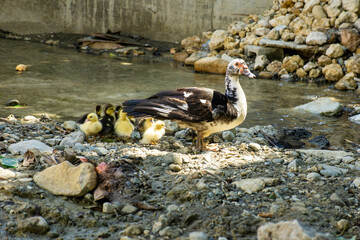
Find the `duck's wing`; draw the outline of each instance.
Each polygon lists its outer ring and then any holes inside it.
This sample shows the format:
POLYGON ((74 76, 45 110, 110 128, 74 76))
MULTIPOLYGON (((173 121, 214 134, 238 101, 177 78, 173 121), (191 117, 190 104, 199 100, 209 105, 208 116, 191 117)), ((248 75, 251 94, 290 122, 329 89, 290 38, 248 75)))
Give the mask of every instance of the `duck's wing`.
POLYGON ((172 91, 166 91, 160 92, 146 99, 130 100, 123 103, 124 111, 130 115, 136 117, 150 117, 150 116, 161 119, 168 119, 193 122, 212 121, 229 113, 230 108, 236 116, 236 110, 229 102, 226 96, 214 90, 207 88, 189 87, 191 88, 183 88, 172 91))

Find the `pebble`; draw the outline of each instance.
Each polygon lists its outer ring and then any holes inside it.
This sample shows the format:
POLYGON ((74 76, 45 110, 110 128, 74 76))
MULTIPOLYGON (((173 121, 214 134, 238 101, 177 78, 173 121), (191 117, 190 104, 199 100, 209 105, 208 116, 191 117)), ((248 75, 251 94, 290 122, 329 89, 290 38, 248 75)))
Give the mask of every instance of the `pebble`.
POLYGON ((92 150, 95 152, 100 156, 104 156, 109 152, 106 148, 102 147, 96 147, 92 150))
POLYGON ((77 129, 77 123, 74 121, 65 121, 63 124, 64 129, 68 130, 73 131, 77 129))
POLYGON ((345 219, 342 219, 338 221, 337 224, 337 229, 341 232, 342 232, 349 228, 349 220, 345 219))
POLYGON ((307 174, 306 179, 310 181, 315 181, 320 179, 321 175, 315 172, 314 172, 307 174))
POLYGON ((284 159, 281 158, 279 159, 280 158, 276 158, 271 161, 275 164, 280 164, 284 163, 284 159))
POLYGON ((61 146, 70 147, 74 146, 77 143, 84 143, 85 138, 85 134, 84 133, 80 131, 75 131, 77 132, 73 132, 66 136, 60 143, 61 146))
POLYGON ((344 202, 337 193, 333 193, 330 197, 330 200, 340 206, 345 206, 345 203, 344 202))
POLYGON ((139 235, 143 233, 143 229, 141 225, 136 224, 132 224, 134 225, 131 225, 124 229, 124 234, 128 236, 130 236, 139 235))
POLYGON ((208 238, 207 234, 203 232, 191 232, 189 235, 189 240, 207 240, 208 238))
POLYGON ((168 206, 167 209, 168 212, 180 211, 180 210, 179 206, 172 204, 168 206))
POLYGON ((16 177, 16 173, 8 169, 5 169, 0 167, 0 179, 7 179, 14 178, 16 177))
POLYGON ((124 206, 121 211, 124 213, 128 214, 135 213, 138 209, 135 207, 129 204, 128 204, 124 206))
POLYGON ((249 146, 249 148, 256 152, 261 150, 261 148, 260 144, 256 143, 250 143, 249 146))
POLYGON ((115 212, 115 208, 114 207, 111 203, 107 202, 106 201, 103 205, 103 207, 102 211, 105 213, 113 213, 115 212))
POLYGON ((181 171, 181 166, 176 164, 170 164, 169 166, 170 170, 175 171, 173 172, 177 172, 181 171))
POLYGON ((321 175, 328 177, 339 176, 345 174, 349 170, 341 168, 333 166, 332 166, 325 164, 320 164, 320 167, 324 168, 322 169, 324 170, 320 170, 321 175))
POLYGON ((49 230, 50 228, 48 224, 44 218, 40 216, 36 216, 38 217, 33 217, 27 218, 18 222, 18 229, 23 232, 30 232, 40 234, 46 234, 49 230))
POLYGON ((223 131, 222 134, 222 139, 226 141, 233 141, 235 137, 235 134, 231 131, 223 131))

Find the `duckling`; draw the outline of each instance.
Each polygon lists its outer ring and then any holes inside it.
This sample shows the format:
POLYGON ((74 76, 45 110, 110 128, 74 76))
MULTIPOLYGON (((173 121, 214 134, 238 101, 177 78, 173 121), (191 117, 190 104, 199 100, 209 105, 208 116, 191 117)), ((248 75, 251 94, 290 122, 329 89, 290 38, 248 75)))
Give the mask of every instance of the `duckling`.
POLYGON ((142 139, 140 141, 141 144, 156 144, 165 134, 165 124, 163 121, 159 120, 158 120, 144 132, 142 139))
POLYGON ((100 133, 99 134, 104 136, 110 133, 111 133, 114 128, 115 116, 115 109, 113 105, 111 104, 106 104, 105 106, 104 104, 104 109, 103 116, 100 120, 101 123, 103 127, 100 133))
POLYGON ((126 113, 121 110, 118 116, 119 116, 118 119, 115 124, 114 128, 115 132, 119 138, 129 138, 131 135, 134 129, 134 125, 133 124, 129 118, 126 113))
POLYGON ((121 105, 117 105, 115 108, 115 113, 114 111, 115 117, 115 121, 118 119, 119 115, 119 111, 123 110, 122 109, 122 106, 121 105))
POLYGON ((154 124, 154 118, 150 117, 151 118, 144 118, 139 121, 137 127, 140 132, 144 132, 150 127, 154 124))
MULTIPOLYGON (((101 115, 101 107, 100 105, 96 105, 95 110, 96 116, 97 114, 98 119, 100 119, 101 115)), ((81 124, 84 123, 87 118, 87 117, 89 113, 85 114, 76 122, 81 124)))
POLYGON ((99 122, 98 117, 95 113, 89 113, 87 116, 87 118, 84 123, 80 125, 80 129, 85 133, 87 139, 88 135, 89 136, 98 134, 102 129, 102 124, 99 122))
POLYGON ((18 64, 16 67, 16 71, 21 72, 23 72, 27 70, 29 66, 30 66, 32 65, 18 64))

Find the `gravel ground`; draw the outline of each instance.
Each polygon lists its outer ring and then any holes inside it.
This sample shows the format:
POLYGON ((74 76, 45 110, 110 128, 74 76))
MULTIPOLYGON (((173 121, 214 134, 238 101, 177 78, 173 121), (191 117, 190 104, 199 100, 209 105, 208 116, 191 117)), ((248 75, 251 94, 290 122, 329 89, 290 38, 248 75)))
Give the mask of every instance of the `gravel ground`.
POLYGON ((297 219, 315 231, 328 234, 335 239, 349 239, 355 236, 360 236, 359 217, 359 156, 356 151, 352 152, 306 149, 280 149, 270 145, 264 137, 271 136, 276 138, 277 130, 270 126, 258 126, 248 129, 240 128, 210 137, 210 143, 219 145, 220 151, 196 153, 193 148, 190 133, 173 127, 157 145, 145 146, 139 145, 136 133, 130 142, 120 142, 111 137, 104 139, 97 138, 91 142, 80 141, 71 147, 66 147, 60 144, 64 138, 73 136, 71 131, 63 128, 63 123, 38 120, 34 123, 0 123, 0 156, 20 160, 19 166, 11 171, 16 173, 14 177, 0 180, 0 231, 1 239, 46 239, 50 238, 65 239, 190 239, 205 239, 257 239, 257 229, 265 223, 297 219), (103 162, 110 164, 113 168, 121 169, 123 180, 110 187, 111 194, 103 199, 94 202, 94 190, 81 197, 56 196, 38 186, 33 179, 34 175, 53 164, 48 161, 52 157, 59 163, 67 160, 78 166, 85 159, 96 166, 103 162), (53 148, 54 152, 46 154, 34 151, 34 162, 25 164, 27 156, 11 153, 8 146, 30 139, 42 142, 53 148))

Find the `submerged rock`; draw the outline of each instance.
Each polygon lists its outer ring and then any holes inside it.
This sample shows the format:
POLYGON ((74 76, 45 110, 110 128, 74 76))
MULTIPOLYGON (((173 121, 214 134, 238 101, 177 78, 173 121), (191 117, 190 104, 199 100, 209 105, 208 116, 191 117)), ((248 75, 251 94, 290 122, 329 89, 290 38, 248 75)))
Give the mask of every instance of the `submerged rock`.
POLYGON ((55 195, 76 196, 82 196, 95 188, 97 183, 97 174, 93 165, 89 163, 83 163, 78 166, 73 165, 67 161, 60 164, 50 167, 38 173, 34 176, 34 180, 37 185, 42 188, 50 192, 55 195))
POLYGON ((325 97, 323 97, 316 100, 303 105, 298 106, 293 109, 296 111, 303 111, 315 114, 318 114, 326 116, 334 116, 338 115, 342 112, 343 108, 342 105, 331 98, 325 97))

